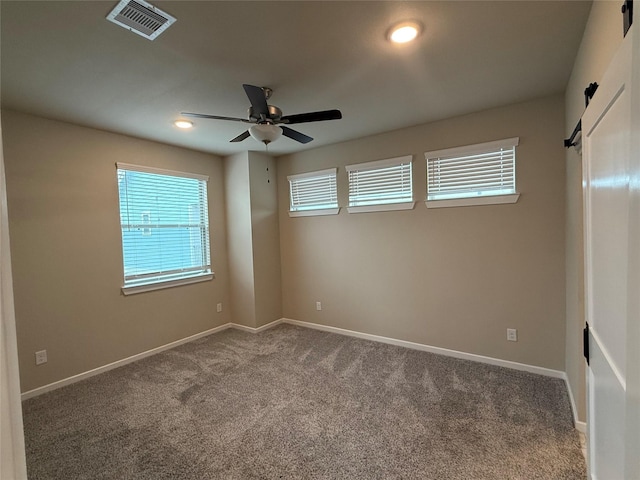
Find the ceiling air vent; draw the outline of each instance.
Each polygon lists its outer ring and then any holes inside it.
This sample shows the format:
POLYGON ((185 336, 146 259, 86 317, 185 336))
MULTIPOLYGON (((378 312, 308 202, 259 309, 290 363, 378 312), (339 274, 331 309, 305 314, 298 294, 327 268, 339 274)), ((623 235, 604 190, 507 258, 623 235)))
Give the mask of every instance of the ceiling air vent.
POLYGON ((175 18, 143 0, 122 0, 117 5, 107 16, 108 20, 148 39, 153 40, 177 20, 175 18))

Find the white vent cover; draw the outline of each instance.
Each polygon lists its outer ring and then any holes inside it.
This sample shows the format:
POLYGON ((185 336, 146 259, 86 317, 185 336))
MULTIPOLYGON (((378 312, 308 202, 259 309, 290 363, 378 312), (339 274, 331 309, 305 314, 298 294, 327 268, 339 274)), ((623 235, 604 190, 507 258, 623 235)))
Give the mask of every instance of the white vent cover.
POLYGON ((113 10, 107 15, 108 20, 148 39, 153 40, 177 20, 175 18, 143 0, 121 0, 113 10))

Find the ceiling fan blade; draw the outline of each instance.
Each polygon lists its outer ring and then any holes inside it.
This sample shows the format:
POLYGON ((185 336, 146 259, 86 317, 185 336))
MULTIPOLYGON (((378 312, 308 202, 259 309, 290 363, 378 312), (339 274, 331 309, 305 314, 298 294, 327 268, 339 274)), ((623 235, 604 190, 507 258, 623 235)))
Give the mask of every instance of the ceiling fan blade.
POLYGON ((189 117, 209 119, 220 120, 237 121, 247 123, 253 123, 248 120, 239 118, 222 116, 211 115, 205 114, 185 112, 181 112, 180 115, 189 117))
POLYGON ((239 142, 244 140, 250 136, 250 134, 248 130, 247 130, 231 140, 229 141, 232 142, 239 142))
POLYGON ((343 114, 338 110, 328 110, 326 111, 312 112, 293 115, 283 116, 281 119, 281 123, 294 124, 313 122, 341 119, 343 114))
POLYGON ((261 116, 263 115, 267 118, 269 118, 269 112, 268 105, 266 99, 265 94, 262 88, 253 85, 243 84, 245 92, 249 99, 253 109, 253 113, 261 116))
POLYGON ((299 132, 288 127, 284 126, 280 126, 283 135, 304 144, 311 142, 313 138, 299 132))

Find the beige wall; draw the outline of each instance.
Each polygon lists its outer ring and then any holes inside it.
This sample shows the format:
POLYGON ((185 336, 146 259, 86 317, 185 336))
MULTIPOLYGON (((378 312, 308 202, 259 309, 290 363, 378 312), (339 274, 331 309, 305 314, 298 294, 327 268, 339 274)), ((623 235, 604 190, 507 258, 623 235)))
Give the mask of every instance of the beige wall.
POLYGON ((565 324, 564 230, 565 218, 565 162, 562 140, 564 129, 564 105, 562 95, 464 116, 281 157, 278 164, 283 298, 283 315, 287 317, 559 370, 564 370, 565 324), (348 186, 344 165, 398 156, 413 154, 416 208, 409 211, 350 214, 343 208, 338 216, 289 218, 287 175, 338 166, 339 206, 346 207, 348 186), (423 201, 426 196, 424 151, 497 140, 516 136, 521 137, 517 153, 517 187, 521 195, 518 204, 434 209, 427 209, 423 201), (519 342, 506 341, 507 327, 518 329, 519 342), (315 301, 322 301, 322 311, 315 311, 315 301))
MULTIPOLYGON (((561 137, 569 134, 584 109, 583 90, 591 82, 599 80, 622 37, 618 2, 595 1, 566 93, 563 122, 563 97, 553 97, 473 114, 282 157, 276 163, 264 153, 247 152, 227 159, 7 111, 3 115, 22 389, 28 390, 231 321, 256 327, 283 316, 567 371, 580 418, 584 420, 584 374, 579 333, 583 322, 581 172, 579 157, 572 149, 562 158, 561 137), (127 297, 119 292, 122 276, 116 188, 113 171, 115 160, 209 174, 213 261, 217 278, 211 282, 127 297), (413 153, 416 207, 413 211, 372 213, 289 219, 286 175, 413 153), (518 136, 518 190, 523 194, 518 204, 429 210, 425 206, 423 151, 518 136), (33 352, 48 349, 49 364, 35 368, 33 352), (518 343, 504 340, 507 326, 519 329, 518 343), (215 303, 225 304, 223 313, 215 314, 215 303), (323 311, 315 311, 315 301, 323 301, 323 311), (225 224, 225 183, 228 214, 225 224)), ((347 204, 347 180, 343 167, 339 171, 340 205, 347 204)))
MULTIPOLYGON (((565 367, 571 391, 576 403, 579 421, 586 421, 585 383, 585 365, 582 354, 582 330, 584 326, 583 234, 582 187, 582 168, 580 155, 573 148, 566 151, 566 253, 566 360, 565 367)), ((585 109, 584 90, 591 82, 599 82, 614 54, 622 40, 622 16, 620 12, 621 2, 596 0, 593 4, 581 44, 566 91, 565 100, 565 135, 569 137, 585 109)))
POLYGON ((216 303, 228 301, 228 273, 225 231, 223 164, 219 157, 9 111, 2 111, 2 118, 14 283, 16 319, 22 392, 27 391, 209 329, 230 321, 229 312, 216 313, 216 303), (117 187, 115 169, 115 161, 125 162, 209 175, 209 203, 213 268, 217 277, 212 281, 129 296, 122 296, 122 260, 117 187), (48 363, 35 367, 34 352, 43 349, 48 351, 48 363))
POLYGON ((282 317, 282 299, 280 266, 281 262, 280 251, 276 160, 266 154, 255 152, 249 152, 250 185, 251 203, 251 236, 253 244, 253 258, 256 311, 256 328, 267 324, 282 317))
POLYGON ((277 200, 277 184, 275 160, 267 155, 257 152, 245 152, 225 158, 225 174, 232 309, 234 322, 254 329, 281 318, 282 314, 281 296, 279 235, 277 200))
POLYGON ((227 230, 230 276, 230 305, 234 321, 241 325, 255 328, 255 300, 253 254, 253 245, 251 223, 251 205, 249 167, 249 156, 248 151, 224 158, 225 192, 227 211, 227 230))

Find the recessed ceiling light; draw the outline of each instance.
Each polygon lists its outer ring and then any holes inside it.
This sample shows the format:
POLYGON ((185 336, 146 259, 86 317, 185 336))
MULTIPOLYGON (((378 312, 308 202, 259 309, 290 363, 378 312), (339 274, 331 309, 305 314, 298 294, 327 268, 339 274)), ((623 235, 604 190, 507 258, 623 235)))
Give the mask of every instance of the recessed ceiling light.
POLYGON ((389 40, 395 43, 405 43, 409 42, 413 40, 420 34, 422 30, 422 26, 420 23, 413 21, 409 21, 407 22, 402 22, 395 25, 389 30, 388 36, 389 40))
POLYGON ((188 129, 193 127, 193 123, 189 121, 183 120, 176 120, 174 123, 175 126, 182 129, 188 129))

